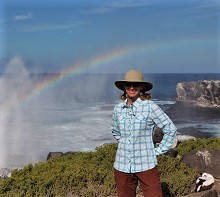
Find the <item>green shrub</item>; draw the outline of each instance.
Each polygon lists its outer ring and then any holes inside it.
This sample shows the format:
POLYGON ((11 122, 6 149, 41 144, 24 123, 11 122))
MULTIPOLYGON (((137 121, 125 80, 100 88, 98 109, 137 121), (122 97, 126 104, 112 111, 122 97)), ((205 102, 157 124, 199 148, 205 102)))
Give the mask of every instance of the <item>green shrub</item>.
POLYGON ((161 180, 163 192, 163 196, 171 196, 184 195, 188 194, 191 190, 191 187, 195 180, 198 176, 198 172, 195 170, 188 167, 177 158, 175 158, 165 155, 163 155, 158 157, 158 166, 161 173, 161 180))
MULTIPOLYGON (((18 169, 13 171, 11 178, 4 179, 0 179, 0 196, 9 197, 63 197, 70 193, 86 197, 95 197, 114 196, 116 191, 115 188, 115 184, 113 174, 113 164, 117 147, 117 144, 108 144, 96 148, 96 151, 92 152, 74 152, 71 154, 54 158, 42 163, 38 163, 33 166, 31 164, 26 166, 22 169, 18 169)), ((158 164, 161 174, 161 179, 164 196, 172 196, 185 195, 189 193, 192 184, 195 180, 198 174, 195 170, 189 168, 177 158, 173 158, 166 155, 158 156, 158 164)), ((219 149, 220 147, 219 139, 215 138, 211 138, 209 139, 189 140, 178 145, 177 149, 182 156, 185 153, 195 149, 206 148, 215 148, 219 149)))
POLYGON ((109 144, 111 145, 98 147, 95 152, 73 152, 72 154, 61 157, 54 158, 44 163, 38 163, 33 166, 31 165, 27 165, 22 169, 13 171, 12 178, 2 179, 0 183, 0 196, 44 196, 65 196, 69 193, 72 193, 87 197, 100 195, 103 196, 108 196, 115 193, 115 187, 112 167, 114 159, 113 155, 115 155, 116 148, 116 144, 109 144))
POLYGON ((193 139, 185 141, 179 144, 178 145, 176 149, 178 152, 178 154, 182 156, 183 155, 193 150, 197 150, 205 148, 208 149, 220 149, 220 138, 216 138, 212 137, 214 138, 206 138, 208 139, 203 138, 194 140, 193 139))

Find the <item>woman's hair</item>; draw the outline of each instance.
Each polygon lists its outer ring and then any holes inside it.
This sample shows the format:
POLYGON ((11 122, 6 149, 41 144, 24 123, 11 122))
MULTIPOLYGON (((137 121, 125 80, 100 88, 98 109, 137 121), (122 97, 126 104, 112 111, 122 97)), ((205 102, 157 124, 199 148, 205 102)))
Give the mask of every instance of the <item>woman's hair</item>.
MULTIPOLYGON (((140 96, 139 96, 142 101, 147 100, 151 100, 152 98, 151 94, 147 93, 146 92, 144 89, 140 91, 140 96)), ((125 91, 124 92, 121 96, 121 98, 120 96, 121 100, 125 101, 127 99, 127 95, 125 91)))

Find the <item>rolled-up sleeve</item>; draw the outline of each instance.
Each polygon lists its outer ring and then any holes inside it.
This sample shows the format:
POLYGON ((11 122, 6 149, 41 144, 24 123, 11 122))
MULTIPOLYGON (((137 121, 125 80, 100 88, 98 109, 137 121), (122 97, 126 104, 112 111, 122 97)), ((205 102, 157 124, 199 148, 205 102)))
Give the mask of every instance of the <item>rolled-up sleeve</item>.
POLYGON ((155 148, 156 155, 164 154, 165 153, 170 149, 171 149, 174 144, 176 141, 176 131, 177 129, 171 120, 162 110, 157 104, 153 103, 151 106, 151 117, 155 124, 160 128, 161 128, 164 134, 162 141, 159 143, 158 147, 155 148))
POLYGON ((117 114, 116 109, 115 107, 112 117, 111 130, 114 137, 118 142, 119 140, 121 135, 120 134, 119 127, 117 119, 117 114))

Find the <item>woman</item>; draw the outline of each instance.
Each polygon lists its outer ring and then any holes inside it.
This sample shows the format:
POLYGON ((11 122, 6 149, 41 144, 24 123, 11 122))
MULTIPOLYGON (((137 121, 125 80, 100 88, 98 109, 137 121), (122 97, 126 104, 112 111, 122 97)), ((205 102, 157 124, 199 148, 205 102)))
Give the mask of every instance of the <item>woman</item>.
POLYGON ((139 180, 144 196, 147 197, 158 197, 162 196, 162 193, 158 168, 157 165, 157 160, 156 156, 167 152, 173 145, 176 139, 176 127, 170 119, 161 109, 157 104, 150 100, 151 98, 150 94, 147 94, 147 91, 151 90, 153 86, 152 84, 143 80, 143 76, 138 70, 129 70, 126 74, 124 80, 116 81, 115 86, 124 92, 121 98, 123 101, 115 106, 112 119, 112 133, 118 142, 118 147, 114 164, 114 172, 116 183, 118 197, 136 197, 136 190, 139 180), (163 138, 158 147, 155 148, 152 138, 153 129, 156 125, 161 128, 164 134, 163 138))

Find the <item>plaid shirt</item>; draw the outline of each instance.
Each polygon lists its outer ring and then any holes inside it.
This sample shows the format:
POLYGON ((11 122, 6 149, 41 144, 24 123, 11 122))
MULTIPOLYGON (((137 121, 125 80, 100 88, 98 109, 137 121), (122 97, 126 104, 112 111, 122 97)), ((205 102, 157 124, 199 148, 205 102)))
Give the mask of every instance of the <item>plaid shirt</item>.
POLYGON ((151 169, 157 165, 157 160, 156 156, 162 154, 166 152, 171 148, 174 143, 176 139, 176 127, 167 115, 163 112, 159 106, 152 101, 147 100, 143 101, 139 98, 133 103, 129 106, 126 105, 126 101, 120 103, 115 106, 112 118, 112 127, 111 127, 113 135, 118 141, 118 148, 114 164, 114 168, 117 170, 128 173, 134 173, 144 171, 151 169), (152 136, 152 132, 155 125, 162 129, 164 135, 162 140, 157 148, 154 147, 152 136))

